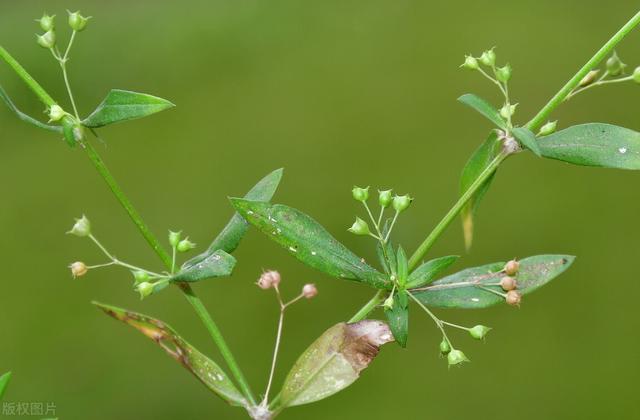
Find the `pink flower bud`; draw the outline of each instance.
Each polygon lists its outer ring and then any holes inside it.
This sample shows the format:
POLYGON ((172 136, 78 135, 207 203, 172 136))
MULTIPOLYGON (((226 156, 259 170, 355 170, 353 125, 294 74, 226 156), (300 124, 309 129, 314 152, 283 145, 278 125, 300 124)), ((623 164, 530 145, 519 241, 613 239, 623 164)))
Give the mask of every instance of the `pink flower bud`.
POLYGON ((315 285, 316 284, 305 284, 302 290, 302 294, 305 298, 310 299, 314 297, 318 294, 318 291, 315 285))
POLYGON ((281 278, 280 274, 276 271, 271 270, 262 273, 261 277, 258 279, 257 284, 261 289, 268 289, 272 287, 276 287, 279 285, 281 278))

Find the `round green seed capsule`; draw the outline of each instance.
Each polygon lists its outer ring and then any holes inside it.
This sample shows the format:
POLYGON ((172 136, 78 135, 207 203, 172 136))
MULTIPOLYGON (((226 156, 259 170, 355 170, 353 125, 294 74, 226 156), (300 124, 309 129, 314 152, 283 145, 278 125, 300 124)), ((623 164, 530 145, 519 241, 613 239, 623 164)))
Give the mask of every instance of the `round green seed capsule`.
POLYGON ((55 25, 55 24, 54 20, 55 16, 50 16, 46 14, 44 14, 40 19, 36 19, 36 20, 39 24, 42 30, 47 31, 54 29, 55 25))
POLYGON ((469 330, 470 335, 475 339, 482 340, 486 335, 491 329, 491 328, 481 325, 476 325, 469 330))
POLYGON ((480 67, 476 58, 472 56, 466 56, 464 62, 461 66, 461 67, 473 70, 476 70, 480 67))
POLYGON ((354 234, 362 236, 370 234, 370 230, 368 225, 365 221, 358 217, 356 217, 356 219, 352 226, 347 230, 350 232, 354 234))
POLYGON ((492 48, 491 50, 484 51, 480 57, 480 61, 483 65, 491 67, 495 65, 496 59, 496 55, 492 48))
POLYGON ((69 12, 68 21, 69 26, 75 31, 79 32, 85 29, 86 26, 90 17, 85 17, 81 15, 79 11, 74 12, 69 12))
POLYGON ((357 201, 363 202, 363 203, 367 201, 369 197, 369 187, 364 188, 358 187, 357 186, 352 189, 352 194, 353 198, 357 201))
POLYGON ((617 76, 621 74, 626 66, 619 58, 615 52, 614 52, 612 56, 606 61, 606 67, 609 74, 613 76, 617 76))
POLYGON ((444 337, 439 346, 440 351, 442 355, 447 355, 450 353, 451 349, 451 347, 449 343, 444 337))
POLYGON ((512 74, 512 70, 511 66, 508 64, 504 66, 497 69, 495 73, 496 77, 500 82, 507 83, 510 79, 512 74))
POLYGON ((459 364, 465 362, 469 362, 469 360, 466 356, 462 351, 456 349, 452 349, 448 354, 447 358, 449 366, 451 366, 459 364))
POLYGON ((633 79, 635 82, 640 84, 640 66, 636 68, 633 73, 633 79))
POLYGON ((50 30, 45 33, 44 34, 39 36, 37 34, 37 43, 44 48, 49 49, 53 48, 56 44, 56 36, 54 30, 50 30))
POLYGON ((387 207, 391 204, 393 200, 392 191, 390 188, 389 190, 379 191, 379 203, 382 208, 386 208, 387 207))
POLYGON ((402 196, 395 196, 392 203, 394 208, 397 212, 401 212, 405 210, 409 207, 413 200, 409 195, 406 195, 402 196))

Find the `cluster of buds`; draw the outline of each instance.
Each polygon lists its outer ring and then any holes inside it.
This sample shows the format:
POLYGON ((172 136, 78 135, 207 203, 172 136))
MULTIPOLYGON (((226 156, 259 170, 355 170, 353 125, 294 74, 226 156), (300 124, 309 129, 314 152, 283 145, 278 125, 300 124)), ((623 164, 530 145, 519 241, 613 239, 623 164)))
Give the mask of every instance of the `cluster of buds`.
POLYGON ((173 232, 175 231, 169 231, 168 239, 170 244, 172 248, 178 251, 184 253, 196 248, 196 244, 190 241, 188 237, 182 239, 182 231, 173 232))
MULTIPOLYGON (((469 360, 465 354, 461 350, 453 348, 448 338, 444 336, 439 346, 439 348, 441 355, 446 356, 449 367, 450 366, 458 365, 464 362, 469 362, 469 360)), ((482 325, 477 325, 470 328, 466 328, 458 326, 458 328, 466 329, 471 337, 477 340, 483 340, 491 329, 492 328, 482 325)))
POLYGON ((503 269, 505 276, 500 279, 500 287, 506 292, 505 299, 508 304, 512 306, 519 306, 522 296, 517 290, 517 281, 515 277, 519 271, 520 263, 516 260, 511 260, 506 263, 503 269))
MULTIPOLYGON (((390 206, 395 210, 396 216, 407 209, 411 205, 413 198, 408 195, 394 195, 392 190, 378 190, 378 203, 382 212, 390 206)), ((362 236, 370 235, 380 239, 372 233, 367 222, 357 216, 355 221, 348 231, 354 234, 362 236)), ((364 188, 356 186, 352 190, 352 197, 357 201, 362 203, 367 210, 370 216, 371 214, 367 204, 369 197, 369 187, 364 188)), ((378 222, 371 217, 373 223, 375 224, 376 230, 380 235, 380 226, 378 226, 378 222)))
POLYGON ((480 57, 475 57, 471 55, 467 55, 464 62, 461 67, 473 70, 483 71, 481 65, 485 66, 492 70, 496 79, 500 82, 505 84, 510 80, 512 73, 512 67, 508 64, 501 67, 496 67, 496 55, 493 49, 491 49, 483 52, 480 57))
MULTIPOLYGON (((269 270, 263 272, 255 284, 261 289, 266 290, 272 288, 278 290, 279 285, 281 281, 281 276, 279 272, 274 270, 269 270)), ((315 297, 318 293, 317 287, 312 283, 308 283, 303 286, 301 293, 299 296, 308 299, 315 297)))
MULTIPOLYGON (((41 35, 36 35, 37 43, 45 49, 53 49, 56 45, 55 19, 55 15, 50 15, 44 14, 41 18, 36 19, 40 27, 45 32, 41 35)), ((82 16, 79 11, 73 12, 68 11, 68 23, 72 30, 78 32, 84 30, 90 18, 82 16)))

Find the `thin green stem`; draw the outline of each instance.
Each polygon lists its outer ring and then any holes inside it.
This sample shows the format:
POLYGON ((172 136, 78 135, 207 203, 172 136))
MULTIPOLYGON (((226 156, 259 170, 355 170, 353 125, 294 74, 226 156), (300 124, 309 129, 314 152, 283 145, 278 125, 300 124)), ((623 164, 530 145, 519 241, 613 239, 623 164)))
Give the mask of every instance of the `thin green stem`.
POLYGON ((432 319, 442 333, 444 338, 452 349, 454 348, 443 326, 446 323, 441 320, 418 299, 410 292, 408 292, 408 295, 428 314, 432 319))
POLYGON ((0 45, 0 56, 15 72, 47 107, 49 107, 57 103, 53 99, 31 75, 0 45))
POLYGON ((495 157, 458 200, 418 248, 411 257, 409 261, 409 271, 413 270, 420 262, 436 241, 453 220, 455 219, 464 206, 484 183, 489 178, 508 155, 503 152, 495 157))
POLYGON ((640 10, 595 53, 595 54, 549 101, 538 113, 532 120, 527 123, 526 127, 535 132, 547 119, 549 116, 579 84, 582 79, 610 53, 620 41, 640 23, 640 10))
POLYGON ((366 318, 367 315, 372 311, 380 304, 385 300, 385 294, 384 290, 379 290, 370 301, 361 308, 348 322, 353 323, 358 322, 366 318))
POLYGON ((393 218, 388 231, 384 239, 385 244, 389 239, 392 231, 399 215, 399 213, 400 212, 396 211, 393 218))
POLYGON ((565 99, 566 101, 572 98, 578 94, 584 91, 597 86, 601 86, 609 84, 613 84, 617 83, 630 81, 634 79, 633 75, 619 78, 613 79, 604 80, 606 73, 602 78, 595 82, 581 88, 573 90, 565 99))

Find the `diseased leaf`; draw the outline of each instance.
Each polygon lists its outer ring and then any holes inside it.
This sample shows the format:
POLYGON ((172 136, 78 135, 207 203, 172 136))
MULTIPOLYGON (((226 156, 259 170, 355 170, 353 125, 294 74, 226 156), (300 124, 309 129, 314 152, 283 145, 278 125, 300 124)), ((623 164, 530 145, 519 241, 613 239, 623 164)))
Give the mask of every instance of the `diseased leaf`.
POLYGON ((389 327, 396 341, 401 347, 405 348, 407 343, 409 323, 409 313, 408 296, 406 290, 400 290, 394 297, 394 306, 390 309, 385 308, 384 312, 387 318, 389 327))
MULTIPOLYGON (((441 279, 424 288, 412 289, 412 294, 427 306, 449 308, 467 308, 474 309, 487 307, 504 302, 504 298, 492 292, 482 288, 483 287, 502 293, 502 289, 497 284, 504 275, 503 268, 506 262, 499 262, 467 269, 441 279)), ((526 258, 520 261, 520 266, 516 278, 519 292, 524 295, 530 293, 544 285, 566 270, 572 263, 575 257, 567 255, 541 255, 526 258)))
POLYGON ((317 222, 307 215, 293 208, 284 205, 259 202, 236 198, 231 198, 231 203, 244 218, 274 241, 284 247, 296 258, 313 268, 335 277, 363 282, 377 288, 390 288, 390 284, 384 275, 365 263, 363 259, 354 254, 332 236, 317 222))
POLYGON ((219 277, 230 276, 236 264, 236 259, 231 255, 222 250, 218 250, 213 253, 201 261, 195 264, 182 269, 177 273, 171 277, 171 281, 178 282, 194 282, 207 279, 219 277))
MULTIPOLYGON (((232 253, 239 245, 241 240, 250 226, 241 215, 236 212, 226 226, 218 235, 205 252, 189 260, 183 264, 183 269, 194 265, 208 257, 218 250, 222 250, 228 253, 232 253)), ((274 171, 267 175, 262 179, 246 194, 244 198, 249 200, 269 202, 277 189, 283 174, 283 168, 274 171)))
POLYGON ((85 127, 96 128, 123 121, 141 118, 154 114, 172 107, 175 105, 164 99, 150 95, 123 90, 113 89, 91 115, 81 122, 85 127))
POLYGON ((539 157, 541 157, 541 150, 539 146, 535 135, 532 131, 525 127, 515 127, 512 131, 517 140, 528 149, 530 150, 539 157))
POLYGON ((8 384, 11 378, 11 372, 8 372, 0 376, 0 400, 2 400, 8 386, 8 384))
POLYGON ((600 123, 590 123, 570 127, 539 139, 538 143, 543 157, 559 160, 578 165, 637 170, 640 169, 640 133, 629 129, 613 125, 600 123))
MULTIPOLYGON (((487 139, 473 154, 464 167, 461 177, 460 192, 462 194, 467 191, 480 174, 487 168, 500 151, 500 144, 496 133, 492 132, 487 139)), ((461 212, 466 249, 469 250, 471 246, 473 238, 473 234, 474 216, 479 203, 488 190, 495 175, 495 172, 477 191, 471 199, 466 203, 461 212)))
POLYGON ((507 125, 506 121, 502 118, 497 110, 485 100, 473 94, 464 94, 458 98, 458 101, 472 108, 489 120, 498 127, 502 129, 506 129, 507 125))
POLYGON ((247 402, 243 395, 239 392, 225 373, 217 364, 201 353, 178 335, 170 326, 159 320, 120 308, 95 302, 93 304, 112 317, 133 327, 155 342, 213 392, 231 404, 246 407, 247 402))
POLYGON ((381 345, 393 341, 393 337, 387 325, 381 321, 365 320, 352 324, 340 323, 330 328, 321 336, 302 354, 286 377, 281 394, 281 407, 288 407, 311 403, 328 397, 351 385, 359 376, 360 372, 368 366, 378 353, 381 345))
POLYGON ((438 274, 447 268, 457 260, 460 256, 446 256, 431 260, 422 264, 411 273, 408 280, 407 288, 415 288, 423 286, 432 282, 438 274))

